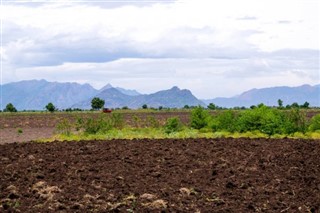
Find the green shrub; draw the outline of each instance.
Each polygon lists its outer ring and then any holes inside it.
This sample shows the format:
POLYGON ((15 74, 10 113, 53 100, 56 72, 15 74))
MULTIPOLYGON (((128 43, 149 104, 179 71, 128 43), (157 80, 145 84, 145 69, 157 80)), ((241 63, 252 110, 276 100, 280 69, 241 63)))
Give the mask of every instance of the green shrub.
POLYGON ((257 107, 249 110, 243 111, 240 115, 238 120, 237 121, 236 127, 239 132, 243 132, 254 131, 258 130, 263 133, 270 135, 277 134, 281 134, 282 132, 281 127, 283 123, 283 117, 280 112, 279 110, 269 108, 263 105, 260 105, 257 107))
POLYGON ((63 119, 63 120, 59 122, 56 126, 56 131, 61 134, 68 136, 72 135, 71 134, 72 129, 73 125, 71 123, 68 119, 63 119))
POLYGON ((112 113, 111 118, 112 127, 114 128, 121 129, 124 127, 124 122, 123 115, 119 113, 112 113))
POLYGON ((141 118, 136 115, 133 115, 131 120, 132 120, 133 127, 138 128, 139 128, 143 125, 142 124, 141 118))
POLYGON ((225 111, 213 117, 210 122, 209 125, 213 131, 218 131, 222 130, 225 131, 232 132, 236 131, 236 123, 237 117, 235 113, 231 110, 227 110, 229 111, 225 111))
POLYGON ((153 116, 148 116, 147 119, 146 123, 147 121, 147 126, 153 128, 159 128, 160 126, 160 124, 158 120, 153 116))
POLYGON ((320 130, 320 114, 316 114, 318 115, 313 116, 310 123, 309 127, 309 131, 315 132, 314 131, 320 130))
POLYGON ((197 129, 201 129, 205 127, 209 124, 211 117, 208 112, 203 107, 199 106, 192 109, 191 114, 191 124, 190 124, 192 128, 197 129))
POLYGON ((106 133, 107 131, 112 129, 113 126, 112 123, 111 119, 106 119, 105 117, 101 117, 97 119, 92 118, 88 118, 84 123, 83 128, 85 133, 88 134, 106 133))
POLYGON ((24 131, 20 128, 18 128, 17 131, 18 134, 22 134, 23 132, 24 131))
POLYGON ((165 133, 169 134, 175 132, 181 131, 182 129, 182 124, 179 118, 177 117, 171 117, 173 118, 169 118, 166 122, 164 127, 165 133))
POLYGON ((308 127, 306 119, 306 114, 298 108, 293 108, 293 109, 286 113, 285 116, 283 128, 284 128, 284 132, 287 134, 291 134, 297 132, 301 132, 305 133, 308 127))

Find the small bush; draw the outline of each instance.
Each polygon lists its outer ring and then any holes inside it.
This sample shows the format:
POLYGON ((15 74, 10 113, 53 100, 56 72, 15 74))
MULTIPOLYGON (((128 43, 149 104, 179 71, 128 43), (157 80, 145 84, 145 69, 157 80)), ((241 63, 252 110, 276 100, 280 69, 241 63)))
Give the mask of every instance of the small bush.
POLYGON ((68 119, 64 119, 56 125, 56 129, 58 133, 68 136, 72 135, 71 134, 72 129, 72 125, 68 119))
POLYGON ((153 128, 159 128, 160 126, 160 124, 158 120, 153 116, 148 116, 147 119, 147 126, 153 128))
POLYGON ((213 131, 218 131, 222 130, 225 131, 232 132, 236 131, 236 121, 237 117, 235 113, 231 110, 228 110, 216 116, 210 121, 209 125, 213 131))
POLYGON ((207 126, 210 121, 211 117, 209 114, 203 107, 199 106, 192 109, 191 114, 191 127, 195 129, 201 129, 207 126))
POLYGON ((270 135, 277 134, 281 134, 282 132, 281 127, 283 123, 283 117, 280 112, 279 110, 269 108, 263 105, 259 105, 259 106, 250 110, 243 111, 240 115, 238 121, 237 119, 237 123, 236 127, 239 132, 251 132, 257 130, 263 133, 270 135))
POLYGON ((133 127, 138 128, 139 128, 143 125, 142 124, 141 118, 136 115, 133 115, 132 117, 133 127))
POLYGON ((305 133, 307 129, 308 125, 307 124, 306 117, 305 113, 298 108, 293 108, 293 109, 286 114, 285 113, 285 118, 284 129, 285 133, 290 134, 297 132, 301 132, 305 133))
POLYGON ((320 130, 320 114, 316 114, 318 115, 313 116, 310 123, 309 130, 309 131, 313 131, 311 132, 315 131, 320 130))
POLYGON ((123 115, 119 113, 112 113, 111 118, 112 127, 114 128, 121 129, 124 127, 124 122, 123 115))
POLYGON ((84 123, 83 127, 86 134, 90 134, 105 133, 109 130, 111 130, 113 126, 112 123, 111 119, 107 119, 103 117, 101 117, 97 119, 92 118, 88 118, 84 123))
POLYGON ((179 118, 177 117, 171 117, 173 118, 169 118, 166 122, 164 127, 165 133, 169 134, 175 132, 181 131, 182 129, 182 124, 179 118))

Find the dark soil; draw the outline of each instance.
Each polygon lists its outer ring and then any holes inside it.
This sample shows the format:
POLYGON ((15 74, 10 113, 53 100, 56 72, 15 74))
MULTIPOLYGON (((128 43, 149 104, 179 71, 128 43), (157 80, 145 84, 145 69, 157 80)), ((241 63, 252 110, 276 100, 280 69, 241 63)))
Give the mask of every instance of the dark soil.
POLYGON ((226 139, 182 139, 180 140, 122 140, 79 142, 27 143, 15 143, 0 145, 0 212, 162 212, 320 212, 320 141, 316 140, 226 139))

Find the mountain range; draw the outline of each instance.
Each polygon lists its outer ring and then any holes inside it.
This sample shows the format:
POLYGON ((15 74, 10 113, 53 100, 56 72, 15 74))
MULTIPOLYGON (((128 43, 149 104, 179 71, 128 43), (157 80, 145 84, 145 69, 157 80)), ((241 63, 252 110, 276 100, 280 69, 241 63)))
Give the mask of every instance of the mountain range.
POLYGON ((299 104, 303 104, 305 101, 309 102, 310 106, 314 106, 319 107, 320 105, 320 84, 313 86, 308 85, 304 85, 296 87, 288 87, 286 86, 276 87, 257 89, 252 89, 241 94, 230 98, 225 98, 223 97, 206 100, 202 100, 205 104, 214 103, 215 105, 229 108, 237 106, 243 106, 248 107, 262 103, 269 106, 278 106, 278 100, 281 99, 284 106, 296 102, 299 104))
POLYGON ((309 85, 304 85, 297 87, 275 87, 259 89, 253 89, 236 96, 229 98, 224 97, 205 100, 199 100, 192 94, 190 90, 184 89, 180 89, 176 86, 169 89, 150 94, 142 94, 134 90, 130 90, 118 87, 114 87, 109 84, 98 90, 87 84, 49 82, 45 80, 29 80, 25 81, 15 82, 1 85, 0 90, 2 96, 0 99, 3 109, 8 103, 12 103, 18 110, 43 110, 46 105, 51 102, 60 109, 73 108, 91 109, 91 101, 93 97, 98 97, 105 100, 105 107, 114 108, 120 108, 126 106, 130 108, 140 108, 144 103, 151 107, 158 107, 160 106, 174 108, 183 108, 185 105, 194 106, 200 105, 205 106, 213 102, 216 106, 227 107, 243 106, 247 107, 261 103, 272 106, 276 106, 278 98, 283 100, 284 105, 295 102, 302 104, 306 101, 310 103, 310 106, 320 106, 320 85, 311 86, 309 85))

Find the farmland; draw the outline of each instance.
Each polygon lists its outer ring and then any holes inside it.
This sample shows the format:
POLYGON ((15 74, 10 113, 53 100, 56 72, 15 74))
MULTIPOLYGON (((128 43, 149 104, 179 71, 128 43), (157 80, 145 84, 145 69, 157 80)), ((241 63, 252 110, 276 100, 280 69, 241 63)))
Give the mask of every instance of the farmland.
MULTIPOLYGON (((178 134, 161 132, 167 138, 159 139, 107 139, 113 130, 108 130, 103 140, 82 140, 81 130, 79 141, 72 141, 74 135, 68 136, 71 141, 35 142, 26 142, 43 138, 55 138, 58 125, 66 121, 73 125, 79 118, 99 120, 103 116, 112 118, 112 114, 106 114, 90 112, 75 113, 24 113, 2 114, 0 122, 1 139, 0 152, 0 212, 50 212, 161 212, 320 212, 320 140, 284 138, 280 139, 264 138, 236 138, 224 137, 210 138, 186 137, 170 138, 178 134)), ((183 126, 189 125, 191 118, 190 111, 145 112, 141 111, 126 111, 121 113, 124 123, 121 131, 144 129, 148 132, 155 129, 160 133, 162 127, 150 128, 157 120, 157 125, 164 126, 168 118, 178 117, 183 126)), ((316 111, 306 111, 308 119, 319 113, 316 111)), ((208 134, 203 130, 193 130, 200 134, 208 134)), ((185 128, 182 132, 192 130, 185 128)))

